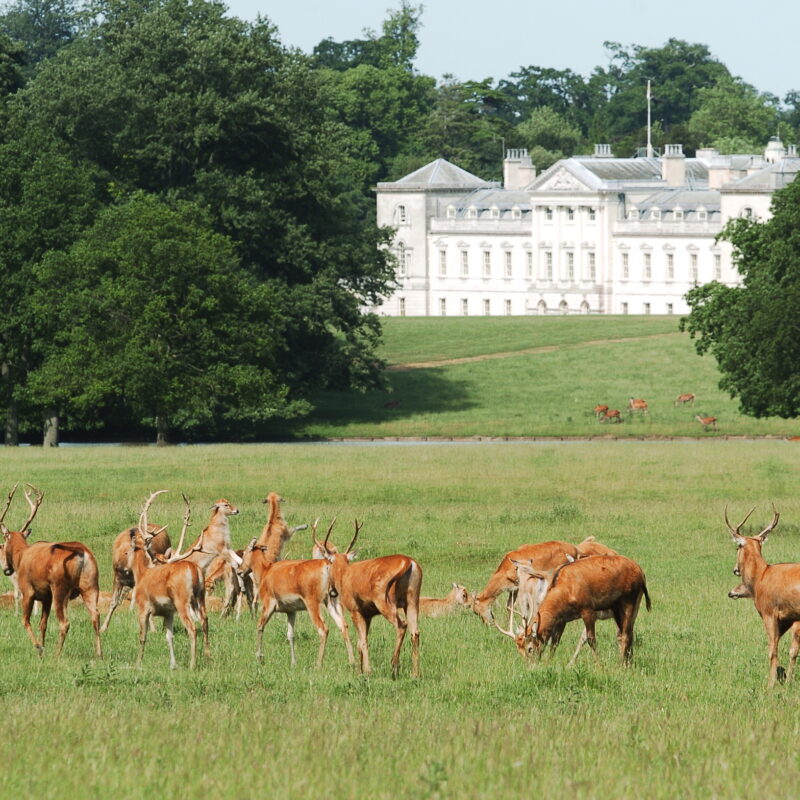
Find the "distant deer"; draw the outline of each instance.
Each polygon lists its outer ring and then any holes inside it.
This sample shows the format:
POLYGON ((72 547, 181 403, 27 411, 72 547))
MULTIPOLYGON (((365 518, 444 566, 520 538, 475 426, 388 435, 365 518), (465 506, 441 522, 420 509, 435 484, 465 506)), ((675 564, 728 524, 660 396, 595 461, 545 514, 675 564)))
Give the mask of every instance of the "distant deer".
POLYGON ((683 393, 678 396, 674 402, 674 406, 683 405, 694 405, 695 398, 696 398, 695 394, 689 393, 683 393))
POLYGON ((601 404, 594 407, 594 413, 597 418, 599 418, 605 414, 609 409, 608 405, 601 404))
POLYGON ((433 618, 445 616, 470 608, 472 599, 467 589, 461 585, 453 582, 451 591, 444 598, 420 597, 419 602, 419 616, 433 618))
POLYGON ((770 664, 768 686, 773 687, 779 678, 778 649, 780 639, 787 630, 792 630, 792 641, 789 651, 789 665, 787 677, 791 677, 800 648, 800 601, 800 564, 792 563, 768 564, 763 557, 761 550, 770 533, 777 527, 780 516, 773 506, 773 520, 756 536, 746 537, 741 534, 742 527, 754 510, 750 511, 736 527, 731 526, 725 509, 725 523, 737 547, 737 558, 734 574, 742 578, 742 585, 728 595, 732 597, 752 597, 756 608, 764 624, 768 640, 768 651, 770 664))
POLYGON ((639 398, 629 398, 628 411, 632 413, 637 411, 644 415, 648 414, 648 406, 647 402, 643 399, 639 398))
POLYGON ((612 422, 621 423, 622 421, 621 412, 616 409, 609 409, 601 416, 599 416, 599 423, 607 422, 605 423, 612 422))
POLYGON ((715 431, 717 430, 717 418, 712 416, 704 416, 696 415, 695 418, 702 425, 704 432, 710 428, 715 431))

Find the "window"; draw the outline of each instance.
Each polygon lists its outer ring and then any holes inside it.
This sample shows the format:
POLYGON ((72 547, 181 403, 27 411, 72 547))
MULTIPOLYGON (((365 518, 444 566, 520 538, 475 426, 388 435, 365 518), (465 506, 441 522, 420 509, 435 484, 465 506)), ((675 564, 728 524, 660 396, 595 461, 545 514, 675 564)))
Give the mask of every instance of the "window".
POLYGON ((621 255, 622 263, 622 278, 625 280, 629 279, 629 253, 625 252, 621 255))
POLYGON ((488 299, 484 299, 483 304, 484 302, 484 315, 489 317, 490 313, 490 300, 488 299))
POLYGON ((651 313, 651 305, 649 302, 645 302, 647 303, 644 303, 644 314, 648 315, 649 314, 651 313))
POLYGON ((399 315, 401 316, 405 316, 406 314, 406 302, 405 298, 400 297, 402 298, 399 298, 399 315))
POLYGON ((596 281, 596 254, 590 251, 587 255, 588 269, 588 277, 590 281, 596 281))
POLYGON ((407 213, 405 205, 399 205, 397 208, 397 223, 401 225, 407 224, 407 213))
POLYGON ((406 274, 407 266, 407 253, 404 245, 400 244, 396 250, 397 264, 397 272, 398 276, 403 276, 406 274))
POLYGON ((446 250, 441 249, 443 250, 439 250, 439 275, 442 277, 446 276, 447 272, 447 254, 446 250))
POLYGON ((468 316, 468 299, 466 298, 462 298, 461 302, 462 314, 464 316, 468 316))
POLYGON ((592 207, 591 207, 587 209, 588 222, 595 222, 596 220, 596 209, 592 207))
POLYGON ((652 276, 652 253, 644 253, 644 280, 647 281, 651 280, 652 276))
POLYGON ((672 303, 668 303, 666 307, 667 311, 667 314, 672 315, 673 313, 673 305, 672 303))
POLYGON ((545 257, 546 279, 552 282, 553 278, 553 254, 551 250, 547 250, 545 253, 545 257))
POLYGON ((553 219, 553 209, 550 207, 545 207, 544 211, 545 221, 550 223, 553 219))
POLYGON ((512 251, 504 251, 505 273, 505 278, 512 278, 512 251))
POLYGON ((630 221, 636 221, 638 218, 638 211, 635 209, 630 209, 627 213, 627 219, 630 221))
POLYGON ((439 302, 440 314, 442 316, 446 316, 446 299, 444 298, 440 298, 439 302))
POLYGON ((505 314, 510 316, 512 312, 512 302, 510 299, 506 299, 505 302, 505 314))
POLYGON ((526 251, 526 277, 531 280, 533 276, 533 253, 530 251, 526 251))
POLYGON ((691 280, 696 283, 698 280, 698 256, 696 253, 692 253, 690 256, 691 280))
POLYGON ((468 250, 461 250, 461 273, 462 277, 467 277, 469 273, 469 254, 468 250))
POLYGON ((575 216, 575 212, 574 208, 570 207, 566 208, 566 213, 567 221, 571 222, 574 221, 575 216))
POLYGON ((468 208, 467 213, 467 218, 472 219, 476 219, 478 215, 477 211, 477 207, 472 206, 468 208))
POLYGON ((682 221, 684 218, 684 213, 682 208, 673 208, 673 213, 675 221, 682 221))
POLYGON ((483 278, 489 278, 491 274, 491 253, 487 250, 483 250, 483 278))
POLYGON ((621 305, 621 308, 622 314, 628 315, 628 303, 624 301, 621 305))
POLYGON ((742 211, 741 216, 746 219, 751 219, 753 215, 753 209, 750 207, 746 207, 742 209, 742 211))
POLYGON ((707 210, 703 208, 699 209, 698 210, 697 215, 698 221, 707 221, 707 210))
POLYGON ((666 257, 667 267, 667 280, 670 281, 674 280, 674 253, 667 253, 666 257))
POLYGON ((455 219, 457 214, 457 210, 455 206, 451 205, 447 207, 446 215, 447 219, 455 219))
POLYGON ((521 210, 518 206, 514 206, 512 209, 512 219, 516 220, 520 220, 522 215, 521 214, 521 210))
POLYGON ((498 207, 494 206, 493 206, 490 211, 490 217, 493 219, 499 219, 500 217, 500 211, 498 207))
POLYGON ((650 214, 650 218, 651 220, 655 220, 657 221, 661 219, 661 210, 657 208, 652 208, 650 214))
POLYGON ((715 280, 721 281, 722 277, 722 273, 721 254, 715 252, 714 257, 714 274, 715 280))
POLYGON ((569 280, 574 280, 575 275, 574 252, 567 252, 566 256, 567 260, 567 276, 569 280))

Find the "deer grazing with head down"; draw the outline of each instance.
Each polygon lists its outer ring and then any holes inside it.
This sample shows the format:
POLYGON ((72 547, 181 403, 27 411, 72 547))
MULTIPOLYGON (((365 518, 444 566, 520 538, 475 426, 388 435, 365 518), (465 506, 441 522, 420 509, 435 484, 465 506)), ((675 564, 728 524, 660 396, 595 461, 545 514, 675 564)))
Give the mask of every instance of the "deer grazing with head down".
POLYGON ((618 628, 617 635, 622 662, 627 665, 632 657, 634 625, 643 596, 650 611, 651 605, 644 574, 639 565, 627 558, 617 555, 600 555, 577 560, 548 573, 541 572, 521 563, 518 568, 541 582, 538 592, 538 605, 527 609, 524 629, 516 636, 518 649, 526 655, 540 657, 544 647, 549 643, 554 651, 560 641, 566 623, 581 618, 585 627, 585 636, 570 663, 574 662, 584 640, 596 654, 595 624, 597 619, 614 618, 618 628))
MULTIPOLYGON (((171 669, 177 668, 173 642, 173 622, 175 614, 179 616, 188 634, 190 647, 189 667, 194 669, 196 664, 196 645, 197 635, 196 622, 200 623, 204 640, 204 651, 206 658, 210 658, 208 627, 205 605, 205 590, 202 570, 198 565, 187 559, 175 562, 156 560, 150 548, 155 535, 147 521, 147 513, 154 499, 168 490, 160 490, 150 495, 142 510, 138 527, 129 529, 129 536, 133 553, 132 567, 135 577, 135 599, 139 620, 139 649, 136 666, 141 667, 151 616, 163 616, 166 640, 168 645, 171 669)), ((188 509, 184 521, 184 531, 188 524, 188 509)))
POLYGON ((674 402, 674 406, 683 405, 693 405, 696 398, 695 394, 691 393, 683 393, 678 396, 674 402))
MULTIPOLYGON (((239 571, 240 577, 252 573, 258 588, 262 609, 257 625, 257 661, 263 661, 263 636, 264 628, 275 613, 287 614, 287 636, 290 646, 291 665, 296 666, 294 631, 297 612, 307 610, 320 640, 316 666, 322 667, 328 634, 328 629, 321 613, 325 606, 344 637, 349 662, 353 664, 353 654, 344 619, 340 610, 337 597, 330 593, 330 566, 325 557, 299 560, 277 560, 280 549, 280 543, 260 544, 254 537, 245 549, 239 571)), ((324 544, 316 540, 317 519, 312 526, 312 536, 316 547, 322 552, 328 553, 328 540, 335 521, 330 526, 324 544)), ((291 533, 288 528, 286 532, 290 537, 291 533)))
POLYGON ((420 675, 419 654, 420 637, 418 625, 420 592, 422 581, 422 569, 412 557, 399 554, 380 557, 351 563, 354 554, 352 549, 364 524, 355 520, 355 535, 344 553, 329 554, 323 547, 325 561, 330 563, 330 592, 339 599, 341 606, 349 612, 357 633, 361 672, 368 675, 371 671, 368 650, 368 635, 372 618, 382 614, 396 629, 396 638, 391 663, 393 680, 398 677, 400 651, 408 629, 411 640, 412 678, 420 675), (399 612, 404 611, 404 618, 399 612))
POLYGON ((762 556, 762 546, 778 523, 780 516, 773 506, 773 520, 755 536, 748 537, 741 535, 741 529, 754 510, 753 508, 735 528, 731 525, 725 508, 725 523, 737 547, 737 558, 734 574, 741 577, 744 591, 730 592, 729 597, 752 597, 755 606, 763 621, 768 639, 769 671, 768 686, 773 687, 782 673, 778 664, 778 650, 780 638, 791 628, 792 640, 789 652, 789 666, 787 676, 791 678, 800 646, 800 610, 800 563, 790 563, 768 564, 762 556))
MULTIPOLYGON (((79 542, 62 542, 54 543, 41 541, 29 544, 27 540, 31 532, 29 528, 43 500, 44 493, 28 483, 24 492, 31 511, 20 531, 11 531, 0 522, 4 542, 0 552, 0 565, 7 576, 15 575, 21 596, 23 625, 39 655, 43 654, 46 630, 50 611, 54 605, 60 629, 56 653, 60 656, 70 625, 67 612, 69 600, 81 595, 94 628, 95 656, 102 658, 98 611, 99 579, 96 559, 88 547, 79 542), (40 639, 36 638, 30 623, 30 619, 34 601, 41 602, 40 639)), ((17 489, 16 485, 9 494, 7 510, 17 489)))
POLYGON ((607 409, 602 415, 598 415, 598 419, 600 423, 611 423, 609 422, 621 423, 622 419, 621 412, 617 409, 607 409))

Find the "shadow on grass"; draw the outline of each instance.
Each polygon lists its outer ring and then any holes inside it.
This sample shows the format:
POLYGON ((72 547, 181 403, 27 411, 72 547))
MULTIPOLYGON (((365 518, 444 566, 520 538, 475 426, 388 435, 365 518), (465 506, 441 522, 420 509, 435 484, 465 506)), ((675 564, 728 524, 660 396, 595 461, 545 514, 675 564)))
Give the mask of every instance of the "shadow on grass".
POLYGON ((305 429, 315 423, 345 425, 353 423, 364 423, 377 424, 427 414, 470 410, 478 405, 470 398, 467 381, 445 379, 443 369, 427 369, 392 374, 389 379, 389 391, 353 392, 322 392, 310 398, 314 408, 309 416, 296 422, 289 430, 289 435, 294 436, 302 435, 305 429))

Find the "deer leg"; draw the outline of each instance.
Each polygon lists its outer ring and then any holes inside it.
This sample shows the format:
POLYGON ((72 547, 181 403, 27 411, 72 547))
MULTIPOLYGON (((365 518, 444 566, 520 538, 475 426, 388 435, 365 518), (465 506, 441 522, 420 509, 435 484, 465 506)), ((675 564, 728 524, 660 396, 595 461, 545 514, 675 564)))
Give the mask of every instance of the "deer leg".
MULTIPOLYGON (((23 592, 22 601, 22 619, 23 625, 32 643, 39 655, 43 655, 44 643, 39 641, 36 637, 31 626, 30 619, 34 603, 34 599, 32 591, 30 592, 23 592)), ((47 607, 47 614, 49 614, 51 599, 45 600, 47 607)), ((44 612, 41 617, 46 618, 44 612)), ((44 602, 42 605, 44 611, 44 602)))
POLYGON ((786 680, 790 680, 793 674, 797 657, 800 650, 800 623, 794 623, 791 628, 792 640, 789 651, 789 662, 786 676, 786 680))
POLYGON ((177 669, 177 663, 174 652, 173 631, 173 615, 168 614, 164 616, 164 624, 165 636, 169 651, 170 661, 170 669, 177 669))
POLYGON ((312 604, 308 606, 309 617, 317 630, 320 640, 318 655, 316 664, 317 668, 322 668, 328 634, 328 629, 322 616, 322 611, 323 605, 321 602, 318 607, 312 604))
POLYGON ((111 603, 109 609, 100 629, 100 633, 105 633, 108 627, 111 618, 114 612, 124 599, 125 594, 129 591, 129 587, 123 586, 115 573, 111 603))
POLYGON ((568 663, 569 668, 570 667, 574 666, 577 661, 580 652, 583 646, 587 640, 587 635, 585 627, 584 628, 576 648, 573 655, 568 663))
POLYGON ((56 652, 57 657, 61 655, 64 643, 70 627, 70 625, 67 614, 67 610, 69 601, 69 592, 53 592, 53 603, 59 624, 59 640, 56 652))
POLYGON ((348 663, 351 667, 355 664, 355 660, 351 641, 349 635, 348 627, 343 613, 336 598, 329 598, 326 604, 329 614, 340 631, 344 641, 348 658, 348 663))
POLYGON ((595 614, 591 612, 588 612, 582 615, 585 627, 586 642, 592 650, 596 660, 599 660, 599 656, 597 652, 595 628, 596 620, 595 614))
POLYGON ((360 658, 360 670, 362 674, 370 674, 371 670, 369 662, 368 646, 367 643, 370 624, 371 620, 357 612, 353 612, 351 617, 358 636, 357 647, 360 658))
POLYGON ((263 634, 264 628, 275 612, 277 605, 273 597, 264 603, 261 615, 257 625, 257 647, 256 658, 259 663, 263 663, 263 634))
POLYGON ((296 619, 296 612, 292 611, 287 613, 287 637, 290 647, 291 666, 296 667, 296 660, 294 642, 294 630, 296 619))
POLYGON ((81 589, 81 597, 86 608, 93 627, 95 646, 95 654, 97 658, 102 659, 103 657, 100 639, 99 617, 98 604, 99 590, 95 587, 90 587, 87 589, 81 589))
POLYGON ((768 684, 768 688, 773 688, 778 678, 778 647, 780 636, 777 619, 772 618, 765 618, 764 622, 768 639, 768 654, 770 665, 768 684))
POLYGON ((141 668, 143 656, 145 648, 150 621, 151 611, 140 609, 139 614, 140 631, 139 640, 140 646, 136 664, 137 668, 141 668))
POLYGON ((198 599, 196 610, 199 620, 200 620, 204 643, 204 656, 207 660, 211 660, 211 653, 209 640, 208 621, 204 603, 204 595, 201 593, 198 599))
POLYGON ((224 596, 221 617, 227 617, 241 593, 240 593, 235 571, 232 567, 227 565, 223 573, 224 596))
POLYGON ((420 636, 418 624, 418 616, 419 612, 418 605, 418 597, 416 601, 412 601, 408 603, 406 611, 406 620, 411 639, 412 672, 411 673, 412 678, 418 678, 420 674, 419 652, 420 642, 420 636))
POLYGON ((178 612, 182 623, 186 630, 189 638, 190 654, 189 663, 190 669, 196 669, 196 651, 197 631, 195 623, 187 608, 183 608, 178 612))

